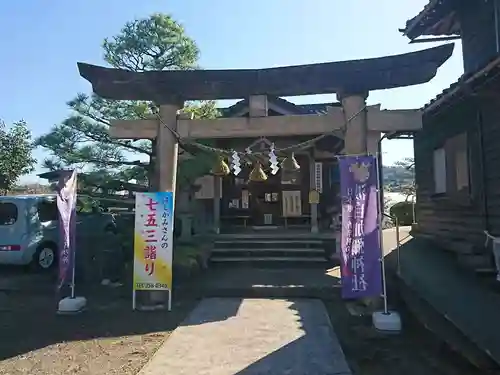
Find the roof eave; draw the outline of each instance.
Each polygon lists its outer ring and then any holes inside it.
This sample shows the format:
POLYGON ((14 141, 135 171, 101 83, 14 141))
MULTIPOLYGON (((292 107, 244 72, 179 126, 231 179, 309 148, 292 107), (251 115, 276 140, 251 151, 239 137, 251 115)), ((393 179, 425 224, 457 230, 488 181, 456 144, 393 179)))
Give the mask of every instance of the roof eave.
POLYGON ((422 20, 424 17, 428 15, 430 11, 434 9, 437 4, 439 0, 431 0, 418 15, 407 21, 406 26, 404 29, 400 29, 404 36, 406 36, 410 39, 412 40, 419 36, 419 35, 413 37, 411 36, 412 32, 422 20))
POLYGON ((469 76, 463 76, 449 88, 439 95, 429 103, 422 108, 424 114, 428 114, 437 111, 443 105, 447 103, 463 91, 464 88, 477 82, 478 79, 487 75, 494 69, 500 66, 500 57, 494 59, 490 62, 483 68, 475 73, 469 76))
POLYGON ((427 82, 434 77, 438 68, 452 55, 454 44, 447 44, 441 46, 406 54, 368 59, 262 69, 225 70, 165 71, 137 72, 101 67, 83 63, 78 63, 80 74, 92 84, 94 92, 103 98, 119 100, 153 100, 165 103, 175 100, 236 99, 263 94, 285 97, 289 96, 336 93, 340 89, 359 92, 408 86, 427 82))
POLYGON ((418 15, 406 22, 406 27, 398 30, 412 41, 422 36, 460 36, 460 25, 458 23, 454 6, 442 0, 431 0, 418 15))

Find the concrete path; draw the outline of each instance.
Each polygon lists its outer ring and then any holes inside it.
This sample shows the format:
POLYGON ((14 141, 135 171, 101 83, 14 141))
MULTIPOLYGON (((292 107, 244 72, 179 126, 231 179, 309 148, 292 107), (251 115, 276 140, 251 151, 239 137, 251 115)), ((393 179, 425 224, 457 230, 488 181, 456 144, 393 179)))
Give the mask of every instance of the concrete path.
POLYGON ((312 268, 291 267, 285 268, 230 267, 213 267, 204 273, 202 283, 198 278, 182 286, 178 292, 205 298, 213 297, 238 298, 242 297, 251 298, 263 298, 308 299, 315 298, 323 300, 332 298, 333 294, 338 293, 339 283, 338 274, 320 267, 312 268))
POLYGON ((325 307, 321 301, 312 299, 290 300, 222 298, 209 298, 201 301, 186 320, 183 325, 176 330, 138 375, 230 375, 277 374, 300 375, 350 375, 351 373, 337 338, 332 329, 325 307))

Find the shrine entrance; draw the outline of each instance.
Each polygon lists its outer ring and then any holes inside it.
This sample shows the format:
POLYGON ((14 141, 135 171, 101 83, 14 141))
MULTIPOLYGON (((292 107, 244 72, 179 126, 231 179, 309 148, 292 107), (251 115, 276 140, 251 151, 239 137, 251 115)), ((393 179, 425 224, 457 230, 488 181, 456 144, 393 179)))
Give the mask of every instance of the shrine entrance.
POLYGON ((255 229, 277 229, 280 224, 281 226, 282 210, 281 208, 282 194, 281 184, 279 182, 279 176, 273 176, 263 183, 253 182, 249 182, 249 190, 251 221, 252 227, 255 229))
MULTIPOLYGON (((180 201, 180 194, 176 194, 179 146, 208 151, 223 156, 233 155, 233 160, 254 162, 270 152, 255 152, 215 145, 211 148, 199 141, 212 140, 256 139, 260 137, 288 138, 292 145, 276 145, 275 151, 289 157, 296 151, 306 149, 311 158, 300 166, 300 178, 290 177, 288 184, 281 183, 281 197, 278 183, 261 178, 262 185, 255 188, 247 186, 244 200, 241 187, 237 205, 241 208, 245 199, 246 210, 240 211, 244 219, 271 226, 278 220, 281 205, 284 225, 289 225, 289 220, 305 220, 309 214, 310 226, 306 248, 292 248, 305 239, 279 239, 277 232, 272 239, 257 238, 253 233, 247 236, 239 234, 228 240, 221 236, 222 213, 224 193, 223 182, 230 174, 239 179, 240 166, 230 169, 225 163, 218 174, 213 172, 211 202, 213 216, 210 235, 214 236, 211 262, 232 262, 241 258, 241 254, 250 254, 252 260, 277 261, 281 266, 285 261, 322 263, 339 255, 335 241, 339 239, 340 228, 325 231, 326 240, 319 239, 320 202, 330 199, 332 193, 321 188, 322 184, 324 153, 316 146, 329 137, 337 136, 343 139, 342 149, 338 151, 330 148, 327 158, 334 159, 339 155, 381 155, 380 142, 382 134, 411 134, 423 128, 421 110, 382 110, 380 105, 368 106, 366 100, 370 91, 388 89, 424 83, 432 79, 441 65, 452 55, 454 45, 450 44, 406 54, 359 60, 257 69, 219 70, 157 71, 135 72, 78 63, 79 73, 91 83, 94 93, 105 99, 154 101, 150 118, 134 120, 112 120, 109 132, 110 138, 131 140, 144 139, 155 140, 153 144, 156 173, 153 191, 173 193, 175 201, 180 201), (248 106, 248 115, 237 116, 241 109, 236 104, 231 116, 212 119, 193 119, 190 113, 181 112, 185 102, 191 100, 218 100, 243 98, 242 105, 248 106), (284 98, 304 95, 336 93, 338 101, 317 112, 314 104, 300 107, 287 102, 284 98), (305 165, 313 166, 314 175, 302 172, 305 165), (274 116, 275 106, 282 106, 282 115, 274 116), (245 250, 239 255, 233 254, 238 248, 245 250), (303 184, 311 194, 304 194, 303 184), (290 249, 295 250, 293 256, 289 256, 290 249), (250 210, 250 202, 256 205, 250 210)), ((182 237, 191 235, 192 222, 198 214, 190 212, 179 213, 180 205, 176 205, 176 214, 182 222, 182 237)), ((281 174, 286 182, 288 176, 281 174)), ((258 164, 252 168, 258 171, 258 164)))
MULTIPOLYGON (((254 166, 250 164, 244 165, 241 172, 237 176, 231 175, 220 177, 221 187, 220 201, 221 219, 221 233, 232 233, 264 230, 294 230, 303 229, 310 232, 311 224, 311 206, 308 201, 308 197, 311 186, 311 155, 307 152, 295 155, 295 159, 300 166, 300 169, 292 172, 281 168, 276 174, 272 174, 270 169, 266 167, 268 160, 261 159, 262 169, 266 176, 265 180, 254 182, 250 176, 254 166)), ((215 205, 220 204, 216 200, 215 205)))
MULTIPOLYGON (((321 203, 331 199, 332 193, 323 186, 324 176, 332 177, 323 167, 338 155, 381 155, 380 146, 381 135, 412 134, 422 128, 422 116, 420 110, 383 110, 380 105, 369 106, 365 103, 370 91, 395 88, 425 83, 434 77, 438 69, 452 54, 454 45, 450 44, 415 52, 378 58, 263 69, 165 71, 134 72, 78 63, 80 74, 91 83, 96 94, 106 99, 154 101, 158 106, 148 119, 111 121, 110 137, 120 139, 155 139, 157 180, 154 190, 175 192, 179 144, 202 150, 208 149, 200 140, 231 141, 237 139, 256 139, 260 137, 284 138, 293 143, 283 146, 276 144, 276 149, 287 157, 294 151, 307 149, 310 158, 300 162, 300 177, 273 176, 255 186, 248 185, 248 178, 238 187, 231 183, 233 191, 226 190, 224 180, 240 179, 239 175, 212 178, 212 192, 206 206, 213 207, 212 233, 220 234, 223 216, 231 212, 229 222, 242 218, 245 224, 260 226, 290 226, 310 222, 310 232, 318 234, 320 219, 321 203), (192 119, 188 113, 182 113, 184 102, 190 100, 214 100, 218 99, 244 99, 223 116, 215 119, 192 119), (304 95, 336 93, 338 101, 319 110, 315 104, 294 105, 283 98, 304 95), (333 135, 343 139, 342 150, 318 150, 318 144, 333 135), (247 113, 241 116, 244 106, 247 113)), ((217 144, 210 151, 226 156, 237 150, 240 159, 249 159, 253 161, 267 152, 247 152, 243 149, 217 144)), ((190 233, 193 213, 183 215, 183 232, 190 233)))

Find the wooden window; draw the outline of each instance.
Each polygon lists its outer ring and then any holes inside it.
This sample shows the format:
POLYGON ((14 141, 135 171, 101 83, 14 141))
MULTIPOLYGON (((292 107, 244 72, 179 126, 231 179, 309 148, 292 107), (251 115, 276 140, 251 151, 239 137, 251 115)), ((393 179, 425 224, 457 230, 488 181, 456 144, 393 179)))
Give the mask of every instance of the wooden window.
POLYGON ((299 217, 302 215, 301 198, 301 191, 282 191, 283 198, 282 202, 283 208, 283 216, 288 217, 299 217))
POLYGON ((467 133, 462 133, 447 140, 443 147, 434 150, 433 161, 434 187, 434 193, 439 194, 470 193, 470 160, 467 141, 467 133))
POLYGON ((450 139, 451 148, 450 152, 453 157, 453 163, 455 175, 455 188, 457 192, 464 191, 469 191, 470 180, 469 175, 470 175, 469 170, 470 169, 469 156, 467 144, 467 138, 465 133, 450 139))
POLYGON ((441 194, 446 192, 447 185, 446 161, 446 153, 444 148, 439 148, 435 150, 434 149, 433 160, 434 184, 434 194, 441 194))

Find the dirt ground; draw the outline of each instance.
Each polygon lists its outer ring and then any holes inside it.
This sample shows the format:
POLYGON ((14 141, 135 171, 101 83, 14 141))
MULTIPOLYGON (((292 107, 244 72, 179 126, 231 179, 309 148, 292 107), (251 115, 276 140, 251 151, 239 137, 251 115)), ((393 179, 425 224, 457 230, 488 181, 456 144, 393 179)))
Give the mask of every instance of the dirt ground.
MULTIPOLYGON (((57 375, 62 374, 85 375, 135 375, 197 302, 191 299, 174 297, 173 312, 131 312, 129 292, 115 293, 110 299, 98 295, 89 299, 89 310, 77 316, 59 316, 55 314, 55 299, 40 287, 35 294, 15 291, 3 292, 0 287, 0 375, 57 375)), ((332 300, 325 302, 335 331, 338 336, 354 375, 477 375, 485 373, 472 367, 458 355, 450 351, 427 331, 398 303, 398 311, 402 314, 404 330, 400 335, 388 336, 374 331, 369 317, 354 316, 349 313, 345 303, 337 296, 332 300)))
POLYGON ((397 302, 397 311, 400 313, 403 325, 403 331, 397 335, 389 335, 374 331, 370 316, 352 316, 341 299, 325 302, 329 313, 331 322, 340 341, 349 364, 354 375, 481 375, 485 375, 486 373, 472 366, 458 354, 452 351, 444 344, 436 339, 433 334, 422 327, 412 315, 401 305, 397 302), (339 309, 339 304, 344 305, 339 309))
POLYGON ((133 375, 139 371, 170 333, 183 319, 193 306, 193 302, 183 301, 174 304, 173 312, 131 312, 130 301, 122 299, 108 305, 102 304, 100 309, 91 309, 77 316, 56 316, 53 302, 45 296, 41 297, 21 295, 16 297, 3 295, 3 309, 0 312, 0 375, 13 375, 23 374, 50 375, 68 374, 81 375, 133 375))

